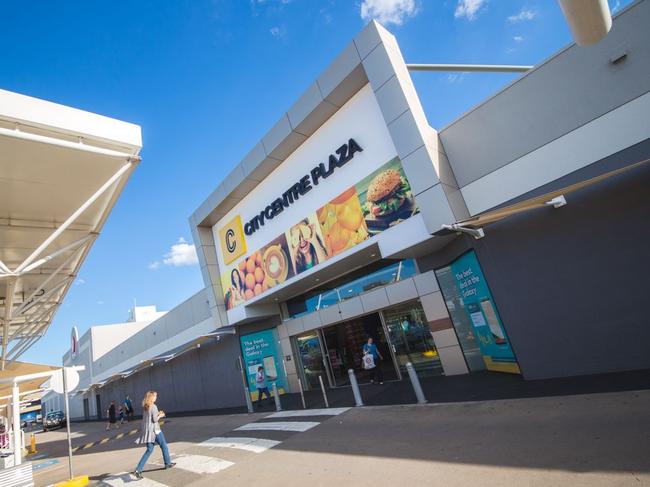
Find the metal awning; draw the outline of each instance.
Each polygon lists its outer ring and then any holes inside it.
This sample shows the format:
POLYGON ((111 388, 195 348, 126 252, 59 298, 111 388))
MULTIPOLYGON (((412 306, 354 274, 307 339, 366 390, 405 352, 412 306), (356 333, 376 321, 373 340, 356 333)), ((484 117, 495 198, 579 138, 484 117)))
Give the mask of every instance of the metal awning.
POLYGON ((2 366, 18 357, 46 332, 57 310, 130 175, 138 163, 141 144, 140 128, 134 125, 33 98, 0 90, 0 337, 2 366))
POLYGON ((225 327, 213 332, 199 336, 183 344, 148 359, 141 360, 139 364, 125 369, 108 377, 104 380, 90 386, 88 389, 95 388, 100 388, 114 381, 128 377, 142 370, 160 363, 165 363, 175 359, 184 354, 192 350, 200 348, 202 344, 214 340, 218 341, 222 335, 234 335, 236 331, 235 327, 225 327))
POLYGON ((635 169, 650 162, 649 158, 636 163, 614 170, 602 174, 536 197, 531 198, 515 204, 489 211, 475 217, 448 225, 443 225, 441 230, 434 233, 435 236, 443 236, 455 233, 467 233, 477 238, 483 237, 482 227, 513 215, 539 208, 553 206, 557 208, 566 204, 565 196, 574 192, 615 176, 635 169))

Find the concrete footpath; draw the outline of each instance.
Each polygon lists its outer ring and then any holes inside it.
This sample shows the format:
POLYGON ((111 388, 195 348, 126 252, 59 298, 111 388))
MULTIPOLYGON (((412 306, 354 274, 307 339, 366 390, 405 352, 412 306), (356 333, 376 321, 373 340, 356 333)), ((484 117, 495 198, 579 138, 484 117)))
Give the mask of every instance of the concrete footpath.
MULTIPOLYGON (((650 485, 650 390, 577 395, 417 405, 403 405, 260 413, 171 418, 164 428, 177 468, 163 470, 159 449, 152 455, 142 481, 133 484, 141 487, 242 486, 257 484, 288 487, 346 485, 399 486, 547 486, 631 486, 650 485)), ((91 475, 91 484, 115 487, 133 483, 129 474, 144 449, 125 436, 76 453, 74 459, 75 473, 91 475)), ((43 486, 62 480, 67 474, 61 432, 45 433, 40 448, 62 463, 36 471, 36 485, 43 486)), ((105 434, 98 423, 86 423, 84 431, 75 438, 76 444, 105 434)))

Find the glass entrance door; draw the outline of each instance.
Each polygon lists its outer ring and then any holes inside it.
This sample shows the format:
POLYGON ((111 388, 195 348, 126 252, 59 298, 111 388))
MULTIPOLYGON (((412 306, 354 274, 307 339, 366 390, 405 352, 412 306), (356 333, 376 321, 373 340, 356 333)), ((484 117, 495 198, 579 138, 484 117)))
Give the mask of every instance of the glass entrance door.
POLYGON ((315 331, 304 335, 296 337, 296 345, 302 369, 302 377, 304 381, 305 388, 309 390, 320 388, 319 376, 322 376, 325 384, 327 378, 319 334, 315 331))
POLYGON ((429 329, 428 323, 425 317, 424 311, 418 300, 387 309, 382 312, 390 340, 392 348, 402 375, 406 376, 406 363, 411 362, 420 377, 442 375, 442 366, 429 329))
POLYGON ((362 365, 363 347, 367 342, 369 337, 373 339, 383 359, 378 362, 377 366, 381 368, 385 381, 394 380, 398 378, 396 369, 393 363, 379 314, 374 313, 322 329, 327 357, 331 369, 332 386, 340 386, 349 385, 348 369, 353 369, 359 383, 369 383, 373 376, 372 371, 364 370, 362 365))

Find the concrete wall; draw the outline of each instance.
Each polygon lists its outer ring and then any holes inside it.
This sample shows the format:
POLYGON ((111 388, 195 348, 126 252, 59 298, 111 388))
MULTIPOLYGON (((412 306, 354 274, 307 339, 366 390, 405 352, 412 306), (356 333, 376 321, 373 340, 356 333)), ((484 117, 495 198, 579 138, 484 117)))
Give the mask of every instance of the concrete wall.
POLYGON ((650 1, 644 0, 627 9, 615 19, 610 34, 602 41, 591 47, 570 46, 448 126, 440 132, 440 138, 470 213, 477 214, 635 144, 650 137, 650 45, 650 1), (610 61, 626 54, 625 58, 616 64, 610 61))
POLYGON ((215 326, 212 321, 209 309, 205 290, 202 290, 180 304, 160 318, 154 321, 114 347, 93 363, 94 381, 101 380, 106 378, 112 374, 121 372, 132 366, 136 365, 142 360, 150 359, 159 353, 163 353, 183 344, 200 335, 214 330, 215 326))
MULTIPOLYGON (((474 247, 511 341, 525 379, 537 379, 650 368, 650 328, 647 321, 647 286, 644 280, 650 265, 648 250, 650 239, 650 166, 645 166, 567 196, 568 204, 560 209, 545 208, 514 216, 485 227, 486 237, 480 240, 458 239, 443 252, 419 260, 420 267, 433 269, 447 264, 468 249, 474 247)), ((650 157, 650 139, 525 195, 521 199, 552 190, 650 157)))
POLYGON ((648 91, 650 80, 650 30, 646 27, 650 21, 650 1, 643 1, 616 18, 610 33, 602 42, 588 48, 571 45, 468 113, 440 131, 440 136, 458 183, 462 187, 509 163, 641 95, 648 91), (608 59, 629 50, 628 58, 618 65, 612 65, 608 59))

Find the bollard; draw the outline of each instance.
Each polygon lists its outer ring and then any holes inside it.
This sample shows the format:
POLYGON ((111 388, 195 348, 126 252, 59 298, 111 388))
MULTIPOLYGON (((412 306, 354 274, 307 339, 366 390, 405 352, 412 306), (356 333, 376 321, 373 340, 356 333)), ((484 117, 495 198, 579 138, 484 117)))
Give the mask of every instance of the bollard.
POLYGON ((248 387, 245 387, 244 389, 246 402, 248 413, 253 413, 254 411, 253 405, 252 402, 250 395, 250 391, 248 387))
POLYGON ((329 405, 327 396, 324 384, 321 375, 319 375, 319 380, 321 388, 323 395, 325 406, 327 408, 329 408, 329 405))
POLYGON ((355 401, 355 406, 359 407, 364 406, 356 377, 353 369, 349 369, 348 372, 351 385, 355 401))
POLYGON ((306 405, 303 388, 302 383, 300 378, 298 378, 298 381, 300 392, 303 408, 304 409, 306 409, 306 405))
POLYGON ((280 401, 280 399, 276 383, 274 382, 272 386, 274 398, 275 401, 276 411, 281 411, 282 409, 280 401))
POLYGON ((406 368, 414 390, 417 400, 418 404, 424 404, 428 402, 425 397, 415 370, 411 362, 406 362, 406 368))
POLYGON ((29 453, 32 454, 33 454, 37 453, 36 446, 36 439, 34 433, 31 433, 30 438, 30 449, 29 453))

